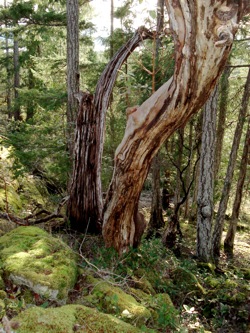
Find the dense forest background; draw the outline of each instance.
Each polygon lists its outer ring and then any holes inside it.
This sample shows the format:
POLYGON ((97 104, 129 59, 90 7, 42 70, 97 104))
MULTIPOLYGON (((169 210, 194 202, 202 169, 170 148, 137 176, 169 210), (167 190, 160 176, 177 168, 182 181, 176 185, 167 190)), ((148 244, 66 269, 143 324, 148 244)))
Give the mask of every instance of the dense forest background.
MULTIPOLYGON (((70 23, 65 1, 14 1, 10 4, 5 0, 0 9, 0 147, 1 151, 0 168, 0 209, 2 213, 17 217, 15 221, 25 221, 26 216, 46 207, 48 215, 67 198, 72 170, 72 154, 68 133, 73 124, 69 122, 68 112, 69 104, 67 88, 69 45, 67 41, 67 27, 70 23), (39 194, 26 185, 25 178, 35 181, 39 194)), ((166 141, 154 159, 140 197, 139 210, 144 214, 148 227, 143 237, 148 240, 161 235, 164 246, 171 249, 178 258, 190 244, 192 256, 197 256, 196 248, 200 233, 195 240, 199 211, 199 206, 202 201, 201 183, 208 175, 201 162, 204 151, 208 150, 208 143, 203 143, 202 136, 205 130, 212 131, 206 127, 206 108, 216 116, 210 122, 216 124, 213 148, 214 152, 213 193, 212 215, 214 235, 218 224, 223 234, 222 241, 228 240, 225 252, 232 259, 234 250, 239 254, 235 238, 236 231, 249 232, 250 214, 250 161, 249 157, 250 137, 249 123, 250 59, 250 23, 247 15, 241 22, 228 61, 213 95, 204 107, 166 141), (220 225, 216 221, 221 217, 223 221, 220 225)), ((101 176, 104 198, 112 178, 115 152, 122 139, 126 124, 126 118, 130 108, 141 104, 172 76, 174 69, 174 42, 170 34, 163 30, 158 30, 160 1, 155 4, 156 10, 145 10, 143 1, 130 0, 106 3, 110 8, 110 16, 107 20, 108 36, 96 38, 98 32, 93 19, 95 14, 91 1, 81 0, 79 4, 79 86, 81 91, 94 94, 98 80, 105 67, 116 53, 133 35, 136 28, 134 24, 138 2, 142 7, 146 27, 151 31, 161 31, 148 40, 143 40, 124 63, 119 71, 112 93, 107 114, 101 176)), ((211 258, 198 253, 208 263, 211 258)), ((165 12, 165 23, 169 18, 165 12)), ((220 259, 225 260, 224 251, 220 259)), ((57 218, 66 221, 58 214, 57 218)))
MULTIPOLYGON (((67 129, 68 125, 66 84, 67 78, 67 26, 65 3, 46 1, 35 4, 31 1, 22 2, 18 1, 11 4, 5 3, 1 9, 1 139, 6 147, 11 147, 10 155, 13 159, 12 170, 16 178, 29 174, 44 180, 47 189, 55 201, 66 195, 71 167, 70 152, 67 143, 67 129)), ((102 163, 102 177, 103 191, 107 191, 112 175, 114 153, 122 138, 126 124, 126 109, 141 104, 146 99, 172 75, 174 67, 174 52, 172 37, 162 32, 156 58, 156 39, 145 41, 131 55, 119 71, 107 115, 104 152, 102 163)), ((181 206, 181 213, 186 219, 195 218, 199 175, 199 160, 201 148, 202 111, 196 115, 165 143, 157 157, 157 172, 153 166, 144 185, 144 190, 153 193, 157 185, 165 195, 165 201, 169 201, 176 206, 180 199, 186 197, 181 206), (158 176, 160 184, 156 185, 158 176)), ((245 18, 241 25, 232 49, 231 55, 220 81, 216 98, 217 130, 216 137, 214 206, 218 207, 228 166, 240 110, 249 67, 249 22, 245 18)), ((79 23, 79 46, 80 90, 94 93, 96 84, 105 66, 121 46, 132 36, 135 29, 133 22, 135 18, 134 7, 137 3, 132 1, 110 5, 110 10, 112 14, 107 28, 111 35, 101 40, 103 46, 100 50, 100 38, 96 44, 96 29, 92 21, 94 12, 89 2, 79 3, 80 14, 79 23), (114 28, 114 20, 119 23, 119 28, 114 28)), ((230 217, 239 179, 240 167, 246 137, 249 118, 246 107, 241 118, 243 127, 239 135, 240 143, 233 169, 233 176, 230 180, 230 192, 227 213, 230 217)), ((241 206, 246 205, 249 197, 249 168, 246 168, 242 191, 241 206)), ((151 30, 156 29, 157 19, 157 11, 144 11, 145 23, 151 30)), ((158 198, 157 206, 163 204, 158 198)), ((249 164, 247 156, 245 166, 249 164)), ((167 207, 168 202, 162 202, 167 207)))

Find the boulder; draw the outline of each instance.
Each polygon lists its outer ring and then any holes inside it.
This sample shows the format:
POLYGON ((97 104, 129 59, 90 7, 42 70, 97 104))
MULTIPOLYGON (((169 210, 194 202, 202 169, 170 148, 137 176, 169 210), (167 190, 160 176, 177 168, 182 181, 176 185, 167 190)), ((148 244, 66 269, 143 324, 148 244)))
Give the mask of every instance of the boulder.
POLYGON ((22 226, 11 231, 0 238, 0 264, 6 278, 11 280, 15 285, 22 285, 27 287, 36 293, 50 300, 56 300, 62 303, 65 302, 69 291, 74 285, 76 281, 78 272, 75 254, 68 246, 59 239, 53 237, 43 230, 37 227, 31 226, 26 227, 22 226))
POLYGON ((138 302, 134 297, 126 293, 120 288, 117 286, 112 285, 112 283, 99 279, 93 278, 95 277, 88 275, 85 282, 88 286, 91 291, 89 295, 83 297, 82 302, 89 305, 93 306, 97 306, 100 311, 116 315, 126 321, 136 323, 137 326, 140 326, 144 324, 151 318, 151 314, 149 310, 143 305, 138 302))

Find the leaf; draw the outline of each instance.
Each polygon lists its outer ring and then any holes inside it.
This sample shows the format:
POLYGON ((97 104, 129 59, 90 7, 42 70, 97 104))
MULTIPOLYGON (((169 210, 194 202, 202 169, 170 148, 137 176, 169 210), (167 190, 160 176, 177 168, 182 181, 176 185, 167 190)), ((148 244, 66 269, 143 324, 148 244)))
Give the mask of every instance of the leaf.
POLYGON ((156 11, 154 10, 149 10, 148 12, 150 16, 152 19, 156 19, 156 11))
POLYGON ((40 307, 45 308, 47 308, 49 306, 49 302, 47 301, 43 303, 40 307))

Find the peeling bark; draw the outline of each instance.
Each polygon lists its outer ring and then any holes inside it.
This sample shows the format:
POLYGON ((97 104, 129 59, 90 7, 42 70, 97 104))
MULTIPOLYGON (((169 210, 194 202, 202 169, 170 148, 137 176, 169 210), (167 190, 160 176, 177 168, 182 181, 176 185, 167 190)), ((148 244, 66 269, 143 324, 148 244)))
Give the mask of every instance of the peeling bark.
POLYGON ((232 45, 231 34, 235 35, 236 29, 237 13, 228 20, 222 20, 214 14, 219 10, 224 11, 224 1, 181 1, 171 0, 166 2, 175 44, 175 71, 173 77, 161 87, 132 114, 128 118, 124 137, 115 154, 115 166, 112 181, 108 190, 104 216, 103 235, 107 246, 113 246, 120 253, 127 251, 132 244, 135 223, 133 218, 143 184, 147 175, 153 158, 165 140, 177 129, 185 124, 191 116, 201 108, 214 88, 225 66, 232 45), (230 32, 230 34, 223 34, 223 29, 230 32))

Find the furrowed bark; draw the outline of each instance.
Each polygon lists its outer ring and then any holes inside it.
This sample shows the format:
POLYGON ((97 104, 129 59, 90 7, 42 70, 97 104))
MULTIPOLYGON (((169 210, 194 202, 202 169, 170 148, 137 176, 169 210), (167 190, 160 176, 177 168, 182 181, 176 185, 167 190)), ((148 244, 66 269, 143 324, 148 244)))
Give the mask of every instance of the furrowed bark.
POLYGON ((74 162, 71 186, 69 191, 70 195, 67 207, 67 215, 70 221, 72 229, 82 232, 98 233, 101 231, 101 227, 103 216, 103 210, 101 180, 101 164, 103 149, 103 141, 105 122, 105 117, 113 87, 119 70, 124 62, 142 40, 152 37, 151 33, 143 27, 137 30, 133 36, 125 45, 120 48, 105 68, 97 84, 95 95, 88 93, 81 93, 77 95, 79 102, 79 111, 78 115, 75 142, 74 162))
POLYGON ((130 114, 128 119, 124 137, 115 154, 115 166, 112 181, 108 190, 104 216, 103 235, 107 246, 116 248, 119 253, 125 252, 132 245, 135 231, 135 211, 141 190, 153 158, 165 140, 178 128, 186 123, 191 116, 201 108, 214 88, 225 66, 236 30, 237 10, 235 6, 225 7, 225 1, 204 0, 200 1, 185 1, 171 0, 166 2, 175 44, 175 71, 173 77, 140 106, 135 112, 130 114), (226 15, 222 14, 226 11, 226 15))
POLYGON ((217 86, 213 93, 206 103, 203 114, 202 138, 202 142, 200 162, 199 184, 197 202, 198 207, 197 218, 197 239, 196 252, 198 259, 205 262, 209 262, 211 259, 211 234, 214 208, 213 204, 214 186, 214 177, 215 155, 216 125, 216 116, 218 96, 217 86))

